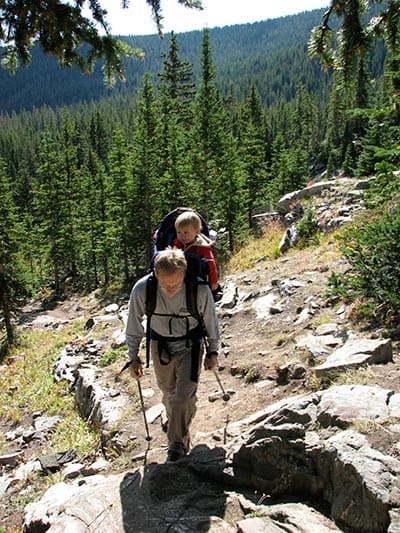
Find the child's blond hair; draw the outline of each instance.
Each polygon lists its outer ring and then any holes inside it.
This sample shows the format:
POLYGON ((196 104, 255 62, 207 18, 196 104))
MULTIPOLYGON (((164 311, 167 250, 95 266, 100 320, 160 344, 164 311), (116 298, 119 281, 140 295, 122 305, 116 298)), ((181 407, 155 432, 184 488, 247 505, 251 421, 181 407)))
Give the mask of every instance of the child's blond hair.
POLYGON ((175 222, 175 228, 178 229, 190 225, 196 232, 200 233, 202 226, 200 217, 196 213, 192 211, 185 211, 178 216, 175 222))

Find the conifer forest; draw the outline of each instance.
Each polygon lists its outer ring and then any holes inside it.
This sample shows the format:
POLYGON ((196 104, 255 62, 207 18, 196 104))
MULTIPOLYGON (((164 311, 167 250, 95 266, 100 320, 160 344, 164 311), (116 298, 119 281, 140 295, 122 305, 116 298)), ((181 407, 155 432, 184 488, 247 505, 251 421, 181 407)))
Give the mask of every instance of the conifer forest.
POLYGON ((221 264, 253 233, 252 216, 272 209, 283 194, 303 187, 323 171, 328 178, 341 171, 355 177, 399 169, 399 52, 389 51, 383 39, 375 41, 358 61, 352 80, 344 80, 331 68, 323 69, 318 58, 311 55, 309 41, 312 28, 322 20, 323 9, 270 21, 182 34, 167 34, 162 41, 156 36, 124 38, 145 52, 145 59, 126 59, 126 82, 109 89, 103 83, 101 69, 96 68, 93 74, 85 77, 76 69, 60 69, 53 60, 34 48, 32 64, 13 75, 0 71, 0 292, 5 331, 13 332, 7 318, 23 299, 49 289, 61 292, 65 284, 84 292, 113 285, 128 287, 148 269, 153 249, 152 235, 163 215, 178 206, 195 207, 223 237, 216 253, 221 264))

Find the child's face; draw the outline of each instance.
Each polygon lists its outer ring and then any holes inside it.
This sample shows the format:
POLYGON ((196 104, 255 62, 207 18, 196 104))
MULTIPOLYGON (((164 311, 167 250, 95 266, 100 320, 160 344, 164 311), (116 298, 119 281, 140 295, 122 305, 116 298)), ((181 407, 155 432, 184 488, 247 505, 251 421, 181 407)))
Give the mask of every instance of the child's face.
POLYGON ((193 226, 189 225, 184 225, 186 226, 180 226, 180 227, 176 229, 177 236, 180 241, 184 244, 188 244, 192 242, 195 239, 199 232, 193 226))

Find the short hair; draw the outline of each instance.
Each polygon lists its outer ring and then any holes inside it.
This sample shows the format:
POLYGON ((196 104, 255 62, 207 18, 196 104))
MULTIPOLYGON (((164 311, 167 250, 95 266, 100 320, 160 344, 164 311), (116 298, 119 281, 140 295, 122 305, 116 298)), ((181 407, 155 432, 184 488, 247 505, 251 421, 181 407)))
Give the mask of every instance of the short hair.
POLYGON ((154 269, 157 274, 171 274, 176 272, 180 270, 186 272, 187 264, 186 258, 183 250, 177 248, 167 247, 166 249, 161 251, 156 254, 154 261, 154 269))
POLYGON ((201 220, 198 214, 193 211, 185 211, 179 215, 176 219, 175 223, 175 227, 178 229, 184 226, 188 226, 188 225, 192 226, 195 230, 200 232, 202 225, 201 220))

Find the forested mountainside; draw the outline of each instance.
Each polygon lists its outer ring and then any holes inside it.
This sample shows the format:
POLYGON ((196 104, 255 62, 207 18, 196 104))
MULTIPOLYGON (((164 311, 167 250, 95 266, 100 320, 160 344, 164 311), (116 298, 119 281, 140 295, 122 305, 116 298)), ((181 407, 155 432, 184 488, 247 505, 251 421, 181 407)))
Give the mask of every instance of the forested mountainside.
MULTIPOLYGON (((320 22, 323 10, 315 10, 295 15, 255 23, 230 26, 210 30, 215 68, 218 73, 218 87, 222 94, 227 94, 233 85, 236 96, 243 96, 252 82, 257 86, 262 101, 268 105, 280 99, 287 101, 295 97, 296 84, 300 79, 305 85, 307 90, 325 99, 329 80, 323 73, 317 60, 311 61, 307 53, 307 44, 312 28, 320 22)), ((94 100, 107 96, 115 96, 126 93, 136 94, 145 73, 149 72, 154 81, 162 66, 163 56, 168 50, 171 35, 167 34, 162 41, 157 35, 123 37, 132 47, 141 49, 145 55, 144 59, 126 59, 127 81, 111 89, 105 87, 100 63, 92 75, 83 75, 77 68, 61 69, 54 58, 45 55, 38 48, 32 51, 32 64, 27 68, 19 69, 13 77, 1 68, 0 73, 0 113, 27 110, 46 105, 53 107, 94 100)), ((200 64, 201 30, 179 34, 178 38, 181 58, 192 63, 195 77, 199 76, 200 64)), ((377 64, 382 65, 379 57, 377 64)))

